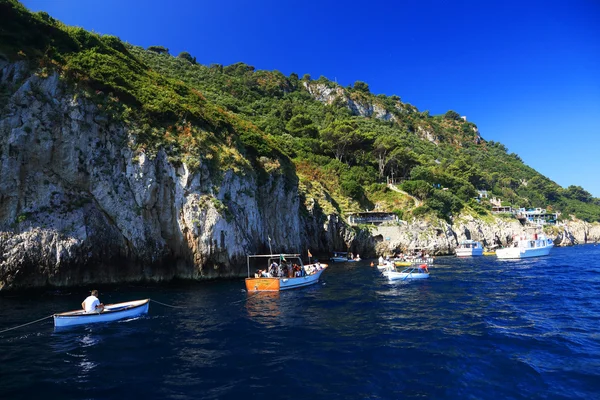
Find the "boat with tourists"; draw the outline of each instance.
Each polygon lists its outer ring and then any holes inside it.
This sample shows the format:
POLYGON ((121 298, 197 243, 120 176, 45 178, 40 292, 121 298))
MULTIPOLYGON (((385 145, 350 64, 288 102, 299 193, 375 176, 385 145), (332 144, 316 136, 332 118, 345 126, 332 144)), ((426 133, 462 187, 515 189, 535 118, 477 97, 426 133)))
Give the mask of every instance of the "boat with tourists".
POLYGON ((496 255, 498 259, 517 259, 535 257, 548 255, 554 246, 552 239, 546 237, 546 235, 542 233, 534 233, 533 235, 523 234, 519 236, 513 236, 513 246, 496 250, 496 255))
POLYGON ((483 248, 482 243, 477 241, 471 240, 464 240, 459 243, 459 246, 455 249, 457 258, 458 257, 481 256, 483 255, 483 248))
POLYGON ((430 266, 434 263, 434 258, 428 255, 426 251, 422 249, 422 250, 415 251, 411 254, 397 253, 392 262, 396 267, 420 265, 421 264, 426 264, 430 266))
POLYGON ((93 323, 108 322, 129 318, 137 317, 148 313, 150 299, 145 299, 106 305, 99 311, 95 311, 87 312, 83 309, 55 314, 53 316, 55 327, 66 327, 93 323))
POLYGON ((248 292, 264 291, 270 292, 291 289, 316 284, 319 280, 322 273, 328 266, 327 264, 322 264, 318 261, 305 265, 302 260, 299 254, 270 254, 266 255, 247 255, 248 276, 245 280, 246 288, 248 292), (250 261, 253 259, 265 259, 267 267, 263 270, 258 268, 252 276, 250 270, 250 261))
POLYGON ((382 272, 382 275, 390 281, 402 280, 413 279, 424 279, 429 278, 429 272, 427 264, 420 264, 418 265, 413 265, 405 268, 399 271, 395 266, 387 269, 382 272))
POLYGON ((359 255, 357 254, 355 258, 352 253, 348 252, 343 252, 335 251, 334 250, 333 255, 330 259, 331 262, 354 262, 359 261, 361 260, 359 255))

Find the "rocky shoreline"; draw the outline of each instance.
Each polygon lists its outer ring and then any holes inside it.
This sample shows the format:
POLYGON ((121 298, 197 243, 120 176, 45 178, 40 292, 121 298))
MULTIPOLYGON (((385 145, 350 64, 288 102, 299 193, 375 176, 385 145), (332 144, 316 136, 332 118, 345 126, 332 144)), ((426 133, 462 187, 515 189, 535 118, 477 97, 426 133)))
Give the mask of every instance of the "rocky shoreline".
MULTIPOLYGON (((433 255, 453 255, 455 247, 463 240, 470 239, 480 241, 487 247, 494 245, 506 246, 511 244, 514 235, 520 235, 525 229, 517 219, 511 220, 496 218, 491 221, 486 221, 467 216, 462 216, 452 226, 443 220, 433 224, 423 221, 415 221, 404 225, 375 227, 372 231, 377 243, 375 247, 378 254, 390 254, 400 249, 404 251, 414 249, 423 249, 433 255)), ((544 231, 554 242, 556 246, 571 246, 579 244, 594 243, 600 241, 600 224, 573 220, 559 226, 547 226, 544 231)))

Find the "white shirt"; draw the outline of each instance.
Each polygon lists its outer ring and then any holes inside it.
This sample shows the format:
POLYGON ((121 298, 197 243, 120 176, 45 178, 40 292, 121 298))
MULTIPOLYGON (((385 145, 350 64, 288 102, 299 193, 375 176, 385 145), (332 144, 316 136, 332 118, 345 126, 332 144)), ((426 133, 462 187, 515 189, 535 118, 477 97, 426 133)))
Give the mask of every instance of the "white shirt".
POLYGON ((84 301, 85 311, 88 312, 92 312, 96 311, 96 306, 100 306, 100 302, 98 298, 94 296, 90 295, 84 301))

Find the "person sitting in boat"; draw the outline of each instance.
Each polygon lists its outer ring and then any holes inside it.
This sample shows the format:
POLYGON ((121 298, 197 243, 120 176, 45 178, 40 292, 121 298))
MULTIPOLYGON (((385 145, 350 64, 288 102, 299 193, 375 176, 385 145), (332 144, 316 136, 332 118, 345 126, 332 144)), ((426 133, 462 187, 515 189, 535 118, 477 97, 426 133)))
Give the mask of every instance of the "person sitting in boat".
POLYGON ((301 271, 300 267, 296 264, 293 264, 294 276, 295 277, 301 277, 301 271))
POLYGON ((384 264, 384 260, 383 256, 380 256, 378 260, 379 265, 383 265, 384 264))
POLYGON ((322 267, 319 261, 317 260, 316 259, 315 264, 316 270, 318 271, 322 269, 322 267))
POLYGON ((272 276, 279 276, 279 265, 274 261, 271 265, 269 271, 272 276))
POLYGON ((262 270, 261 277, 266 278, 271 278, 274 276, 270 274, 269 271, 265 270, 263 272, 262 270))
POLYGON ((91 295, 86 298, 81 304, 86 313, 97 312, 102 312, 104 309, 104 304, 100 302, 97 296, 98 296, 98 291, 96 290, 92 290, 91 295))

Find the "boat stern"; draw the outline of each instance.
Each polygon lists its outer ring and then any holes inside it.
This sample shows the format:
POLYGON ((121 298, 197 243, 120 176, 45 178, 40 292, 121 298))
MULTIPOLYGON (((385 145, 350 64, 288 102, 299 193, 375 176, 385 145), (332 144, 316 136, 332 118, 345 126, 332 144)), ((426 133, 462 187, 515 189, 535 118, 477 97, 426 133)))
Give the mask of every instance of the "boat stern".
POLYGON ((277 278, 246 278, 245 282, 246 284, 246 289, 248 292, 265 291, 280 291, 280 280, 277 278))

